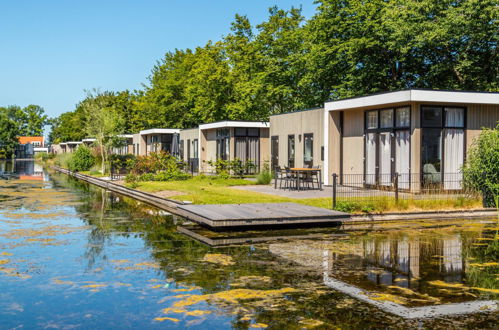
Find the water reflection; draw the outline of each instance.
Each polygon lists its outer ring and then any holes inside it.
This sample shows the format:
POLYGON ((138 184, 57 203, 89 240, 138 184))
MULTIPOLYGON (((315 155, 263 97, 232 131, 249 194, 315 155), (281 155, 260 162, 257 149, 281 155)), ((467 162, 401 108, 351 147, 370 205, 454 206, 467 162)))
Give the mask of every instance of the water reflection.
POLYGON ((47 181, 48 179, 47 175, 42 165, 39 164, 32 160, 23 160, 1 161, 0 159, 0 178, 8 179, 9 178, 15 178, 20 180, 24 180, 47 181))
MULTIPOLYGON (((112 328, 125 326, 139 328, 186 327, 213 328, 247 328, 251 326, 282 328, 297 328, 313 326, 362 328, 375 327, 413 327, 417 325, 353 299, 339 291, 329 289, 323 282, 325 270, 330 276, 369 290, 393 290, 388 286, 398 286, 447 301, 490 298, 487 292, 466 290, 476 295, 457 298, 450 294, 445 298, 439 287, 427 284, 432 281, 456 281, 447 276, 460 275, 460 282, 467 286, 492 287, 498 269, 474 267, 469 264, 490 261, 492 241, 478 239, 490 237, 489 223, 469 226, 465 223, 433 229, 409 228, 401 232, 399 224, 373 230, 288 230, 268 232, 210 233, 202 229, 193 230, 196 234, 209 236, 219 247, 211 247, 176 231, 178 226, 184 226, 183 220, 136 201, 113 194, 61 175, 53 175, 45 182, 16 180, 0 181, 0 255, 0 260, 9 260, 0 267, 0 317, 4 327, 53 327, 112 328)), ((425 321, 425 326, 463 326, 490 327, 496 323, 493 315, 479 314, 463 319, 441 319, 425 321)))

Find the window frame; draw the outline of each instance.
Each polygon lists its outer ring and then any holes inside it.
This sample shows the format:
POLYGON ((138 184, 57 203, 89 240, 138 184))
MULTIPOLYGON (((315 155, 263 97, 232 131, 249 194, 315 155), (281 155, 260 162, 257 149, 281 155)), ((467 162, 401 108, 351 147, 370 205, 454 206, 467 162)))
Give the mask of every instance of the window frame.
POLYGON ((287 159, 288 167, 294 167, 296 164, 296 138, 295 134, 289 134, 288 137, 287 141, 288 143, 288 155, 287 159), (291 166, 290 141, 292 140, 293 142, 293 156, 292 158, 293 162, 293 166, 291 166))
POLYGON ((425 130, 440 130, 440 134, 441 138, 440 142, 441 148, 440 173, 441 185, 444 186, 444 179, 445 171, 444 173, 445 155, 445 143, 444 139, 445 135, 447 129, 459 129, 463 130, 463 159, 466 160, 467 150, 467 141, 466 137, 467 125, 467 113, 468 109, 466 106, 458 105, 425 104, 421 104, 419 108, 420 112, 421 143, 420 150, 420 180, 421 184, 424 184, 423 161, 423 136, 425 130), (423 125, 423 113, 425 107, 440 108, 442 112, 442 116, 440 126, 427 126, 423 125), (458 108, 463 109, 463 126, 455 127, 457 126, 445 126, 446 118, 446 108, 458 108))
POLYGON ((314 139, 314 133, 304 133, 303 136, 303 164, 307 166, 312 167, 314 163, 314 149, 313 145, 314 139), (311 149, 311 155, 312 159, 311 161, 307 161, 305 160, 306 148, 306 141, 307 137, 311 137, 312 138, 311 149))
MULTIPOLYGON (((391 147, 390 156, 393 160, 391 163, 391 173, 394 174, 396 166, 396 152, 395 148, 396 140, 396 131, 409 131, 409 135, 410 133, 412 125, 412 108, 410 104, 400 106, 394 106, 368 110, 364 110, 364 124, 363 147, 364 152, 363 157, 363 169, 364 183, 366 179, 367 160, 366 147, 368 133, 374 133, 376 141, 375 166, 375 173, 376 181, 375 185, 379 185, 379 178, 380 156, 379 150, 380 146, 380 137, 381 133, 390 133, 391 140, 390 143, 391 147), (397 111, 400 109, 409 109, 409 122, 407 126, 397 126, 397 111), (381 127, 381 112, 386 110, 392 110, 392 127, 381 127), (368 113, 372 112, 377 112, 377 128, 368 128, 368 113)), ((411 139, 409 139, 409 164, 411 164, 412 153, 412 146, 411 139)), ((408 175, 412 172, 412 167, 410 167, 408 175)))

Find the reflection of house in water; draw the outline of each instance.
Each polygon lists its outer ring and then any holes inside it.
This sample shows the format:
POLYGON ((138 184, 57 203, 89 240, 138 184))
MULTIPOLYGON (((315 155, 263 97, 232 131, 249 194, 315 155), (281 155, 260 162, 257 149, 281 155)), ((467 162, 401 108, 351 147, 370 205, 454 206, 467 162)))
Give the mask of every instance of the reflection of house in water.
POLYGON ((328 256, 327 269, 329 276, 343 280, 347 282, 364 283, 368 289, 377 286, 397 286, 405 288, 418 289, 421 281, 438 279, 448 282, 460 282, 463 278, 464 270, 462 252, 462 242, 459 235, 454 236, 428 239, 406 237, 395 237, 371 238, 357 242, 331 241, 321 243, 322 249, 317 248, 317 243, 304 241, 300 242, 271 244, 269 248, 271 252, 309 267, 323 265, 324 254, 328 256), (295 256, 306 254, 306 261, 295 256))
POLYGON ((16 161, 14 164, 14 173, 18 174, 20 180, 45 180, 46 178, 43 169, 42 165, 37 164, 33 161, 16 161))

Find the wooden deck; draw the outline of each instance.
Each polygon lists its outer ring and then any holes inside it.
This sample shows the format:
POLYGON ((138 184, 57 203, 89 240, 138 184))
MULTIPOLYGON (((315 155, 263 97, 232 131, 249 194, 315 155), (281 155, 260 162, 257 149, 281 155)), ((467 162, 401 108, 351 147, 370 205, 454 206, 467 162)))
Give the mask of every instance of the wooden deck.
POLYGON ((188 219, 195 222, 214 228, 241 227, 249 227, 269 225, 303 225, 321 223, 339 223, 350 218, 349 214, 342 212, 309 206, 293 203, 251 203, 247 204, 186 205, 179 205, 178 208, 185 211, 189 214, 188 219))

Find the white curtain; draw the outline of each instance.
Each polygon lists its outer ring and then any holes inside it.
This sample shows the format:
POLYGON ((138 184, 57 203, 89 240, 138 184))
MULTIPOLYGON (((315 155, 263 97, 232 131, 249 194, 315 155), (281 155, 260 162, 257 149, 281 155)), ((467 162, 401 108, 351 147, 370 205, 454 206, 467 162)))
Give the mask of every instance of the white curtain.
POLYGON ((380 159, 379 164, 380 169, 379 173, 380 177, 380 185, 389 186, 391 185, 391 143, 391 133, 380 133, 380 146, 379 155, 380 159))
POLYGON ((461 189, 462 174, 460 170, 463 164, 464 158, 464 129, 445 129, 444 142, 444 189, 461 189))
POLYGON ((259 146, 259 138, 257 137, 249 137, 248 140, 248 152, 247 159, 252 161, 254 164, 258 166, 259 146))
POLYGON ((445 108, 445 126, 448 127, 464 127, 464 109, 460 108, 445 108))
POLYGON ((366 144, 366 149, 365 154, 366 158, 365 162, 366 166, 365 178, 366 184, 375 184, 376 182, 375 178, 376 170, 376 133, 367 133, 366 144))
POLYGON ((236 138, 235 141, 235 145, 236 153, 235 158, 239 158, 242 162, 246 161, 247 156, 246 153, 246 138, 236 138))
POLYGON ((399 180, 398 184, 400 189, 409 189, 410 185, 410 131, 396 131, 395 162, 395 171, 399 173, 399 180))

